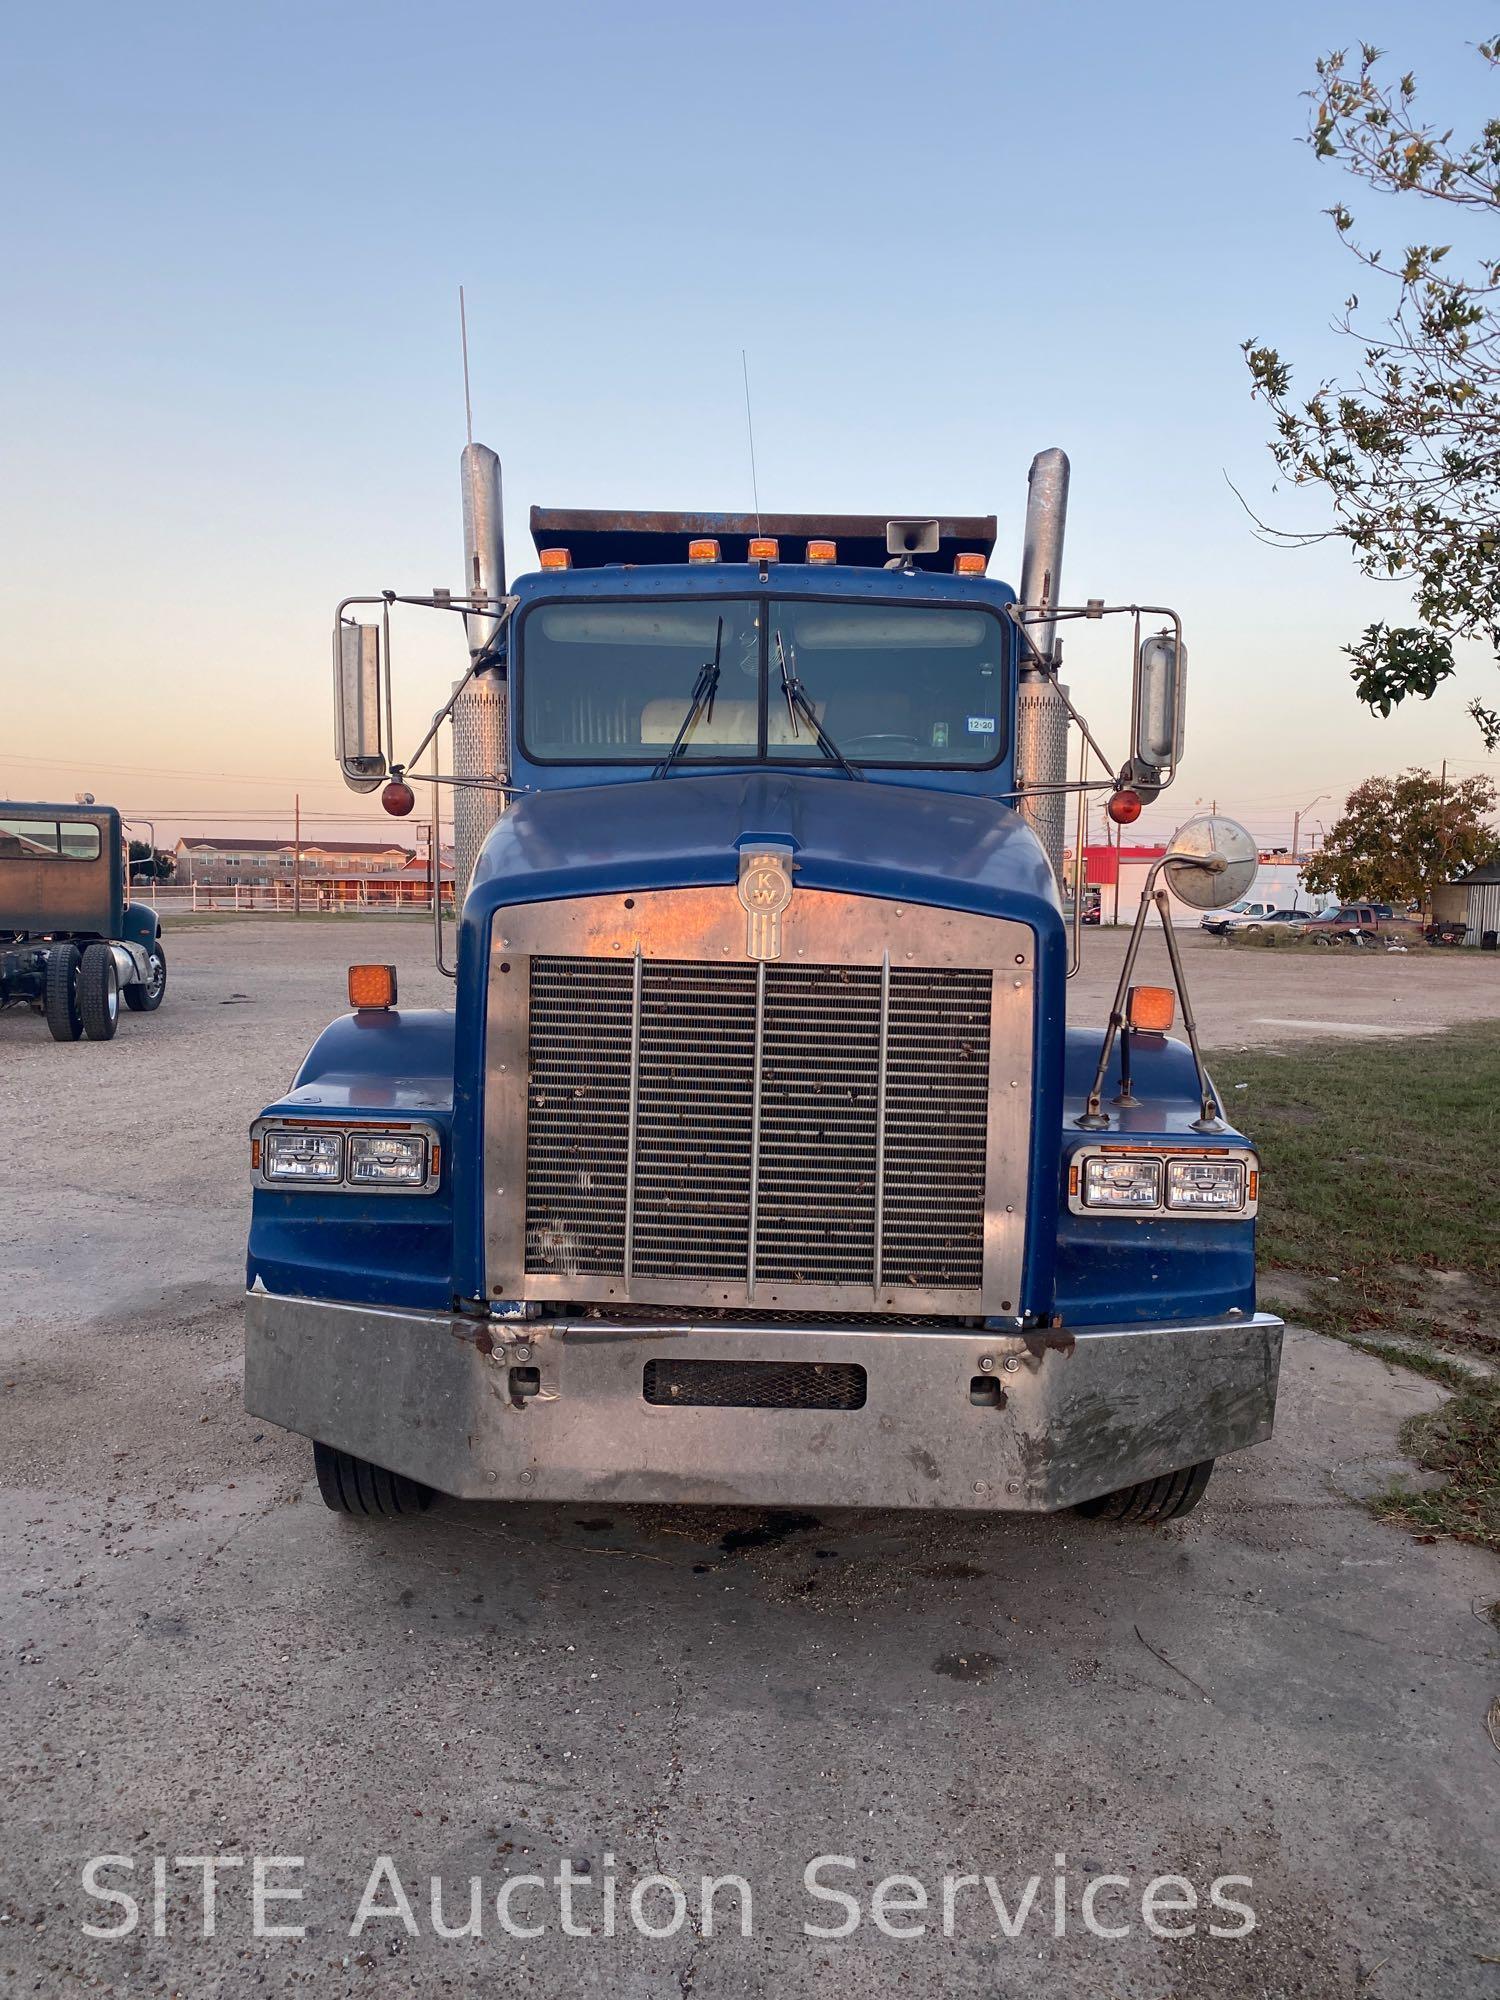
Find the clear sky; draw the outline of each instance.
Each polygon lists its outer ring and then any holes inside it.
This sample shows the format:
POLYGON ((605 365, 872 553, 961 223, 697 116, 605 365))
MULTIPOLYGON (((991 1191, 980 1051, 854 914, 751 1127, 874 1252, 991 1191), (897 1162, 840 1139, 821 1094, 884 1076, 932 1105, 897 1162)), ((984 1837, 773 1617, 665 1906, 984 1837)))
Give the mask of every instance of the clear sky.
MULTIPOLYGON (((1320 210, 1351 190, 1298 143, 1315 56, 1369 38, 1418 73, 1425 105, 1463 129, 1494 107, 1472 43, 1495 23, 1449 1, 1276 0, 1250 11, 1189 4, 638 4, 99 5, 15 12, 6 31, 0 144, 11 239, 1 274, 0 792, 31 798, 88 789, 175 832, 291 811, 383 817, 343 789, 332 767, 327 626, 346 591, 460 582, 457 458, 464 437, 455 289, 467 285, 476 434, 502 454, 512 570, 530 566, 529 504, 718 508, 750 503, 740 352, 749 352, 762 505, 780 510, 998 513, 997 573, 1015 578, 1030 456, 1061 443, 1074 461, 1065 595, 1172 603, 1185 614, 1191 657, 1188 758, 1156 824, 1214 797, 1267 841, 1289 839, 1296 807, 1411 761, 1487 769, 1463 700, 1496 693, 1491 669, 1384 724, 1357 708, 1339 647, 1373 618, 1401 616, 1401 592, 1361 581, 1336 545, 1290 554, 1258 546, 1225 475, 1278 522, 1317 525, 1308 502, 1272 492, 1264 409, 1251 403, 1239 343, 1249 335, 1281 345, 1305 379, 1350 364, 1326 326, 1356 275, 1320 210)), ((429 716, 464 661, 457 634, 435 618, 397 660, 406 726, 429 716)), ((1107 745, 1122 742, 1124 633, 1109 657, 1080 654, 1070 677, 1107 745)))

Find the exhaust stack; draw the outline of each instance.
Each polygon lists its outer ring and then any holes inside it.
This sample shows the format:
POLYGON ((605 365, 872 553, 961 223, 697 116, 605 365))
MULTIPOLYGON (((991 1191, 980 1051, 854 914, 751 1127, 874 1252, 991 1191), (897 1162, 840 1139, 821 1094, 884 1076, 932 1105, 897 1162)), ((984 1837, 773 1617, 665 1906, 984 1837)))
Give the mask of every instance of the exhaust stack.
MULTIPOLYGON (((1035 832, 1062 887, 1066 795, 1037 788, 1066 784, 1069 714, 1057 682, 1056 619, 1045 618, 1027 625, 1027 634, 1048 665, 1045 671, 1029 660, 1022 665, 1017 718, 1016 777, 1021 813, 1035 832)), ((1059 448, 1039 452, 1030 469, 1020 588, 1021 604, 1032 608, 1058 606, 1070 473, 1068 456, 1059 448)))
MULTIPOLYGON (((465 557, 465 593, 500 603, 506 593, 503 533, 501 467, 497 454, 482 444, 468 443, 460 457, 465 557)), ((506 781, 507 693, 505 674, 490 667, 470 678, 455 702, 452 714, 454 776, 500 783, 506 781)), ((455 904, 461 909, 483 842, 503 811, 503 794, 460 784, 454 795, 455 904)), ((500 629, 500 618, 475 612, 465 617, 470 656, 478 655, 500 629)))

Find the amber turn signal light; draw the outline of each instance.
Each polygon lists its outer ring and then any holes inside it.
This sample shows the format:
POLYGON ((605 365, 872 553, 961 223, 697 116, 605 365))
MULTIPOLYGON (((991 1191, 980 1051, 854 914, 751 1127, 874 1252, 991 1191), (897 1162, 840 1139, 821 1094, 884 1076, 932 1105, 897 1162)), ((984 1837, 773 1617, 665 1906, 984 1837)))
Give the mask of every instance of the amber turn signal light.
POLYGON ((397 998, 397 978, 395 965, 359 964, 348 968, 348 996, 351 1007, 359 1011, 387 1010, 395 1006, 397 998))
POLYGON ((1175 995, 1171 989, 1152 986, 1137 986, 1130 989, 1127 1004, 1127 1020, 1133 1030, 1165 1034, 1172 1027, 1175 1019, 1175 995))

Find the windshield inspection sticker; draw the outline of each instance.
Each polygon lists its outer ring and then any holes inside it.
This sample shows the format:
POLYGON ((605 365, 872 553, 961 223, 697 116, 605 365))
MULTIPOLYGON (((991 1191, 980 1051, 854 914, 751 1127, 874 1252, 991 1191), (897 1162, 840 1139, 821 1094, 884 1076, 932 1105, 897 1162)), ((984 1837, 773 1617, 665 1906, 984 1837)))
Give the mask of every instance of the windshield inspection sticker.
POLYGON ((994 717, 978 716, 969 716, 967 723, 967 729, 969 734, 991 734, 995 732, 996 725, 994 717))

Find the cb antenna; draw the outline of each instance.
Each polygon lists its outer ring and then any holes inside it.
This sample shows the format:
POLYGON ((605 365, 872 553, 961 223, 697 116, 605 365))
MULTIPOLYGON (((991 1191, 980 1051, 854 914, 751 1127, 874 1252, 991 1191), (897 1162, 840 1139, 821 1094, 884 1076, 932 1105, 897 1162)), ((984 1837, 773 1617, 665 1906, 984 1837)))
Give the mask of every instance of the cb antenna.
POLYGON ((464 286, 460 283, 459 293, 461 339, 467 440, 468 444, 473 445, 472 407, 471 402, 464 286))
POLYGON ((761 531, 761 520, 759 504, 751 400, 746 350, 742 347, 742 362, 752 483, 752 490, 756 520, 757 538, 761 531))

